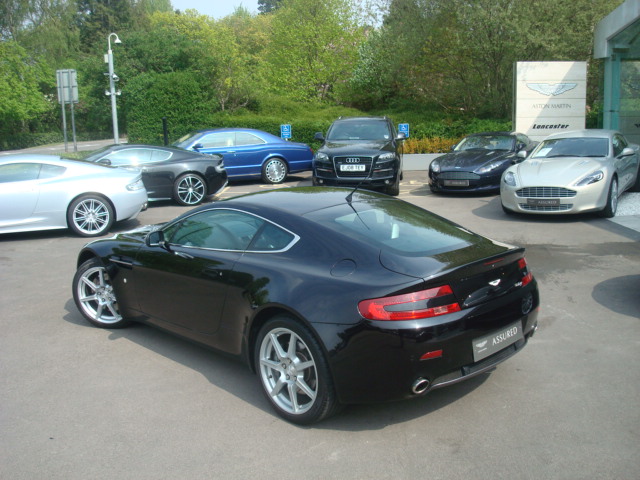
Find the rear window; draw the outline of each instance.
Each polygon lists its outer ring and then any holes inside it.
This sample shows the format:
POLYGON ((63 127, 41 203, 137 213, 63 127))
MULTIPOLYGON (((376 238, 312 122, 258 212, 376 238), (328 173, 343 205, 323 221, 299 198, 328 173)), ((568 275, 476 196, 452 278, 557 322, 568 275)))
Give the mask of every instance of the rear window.
POLYGON ((423 255, 435 255, 439 253, 462 249, 477 243, 482 238, 448 221, 411 204, 395 201, 376 201, 374 205, 353 201, 351 205, 345 204, 307 214, 309 218, 344 235, 355 238, 383 249, 394 251, 398 254, 406 256, 423 255))

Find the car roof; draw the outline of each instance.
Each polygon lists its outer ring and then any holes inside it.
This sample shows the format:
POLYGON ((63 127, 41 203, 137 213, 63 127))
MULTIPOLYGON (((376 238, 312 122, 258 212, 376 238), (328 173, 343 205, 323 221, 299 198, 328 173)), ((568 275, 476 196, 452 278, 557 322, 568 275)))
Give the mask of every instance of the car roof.
POLYGON ((504 135, 511 136, 519 134, 517 132, 501 131, 493 131, 491 132, 484 132, 474 133, 467 136, 470 137, 477 136, 498 135, 504 135))
POLYGON ((549 135, 546 139, 574 138, 610 138, 620 133, 614 130, 598 129, 583 129, 581 130, 577 130, 565 132, 558 133, 549 135))
POLYGON ((63 160, 59 155, 37 154, 23 153, 21 154, 12 154, 0 157, 0 163, 11 163, 17 161, 46 162, 55 162, 63 160))
POLYGON ((382 116, 355 116, 353 117, 341 117, 335 120, 334 123, 341 122, 360 122, 364 120, 388 121, 390 120, 386 117, 382 116))
POLYGON ((214 208, 230 208, 237 207, 258 213, 262 211, 281 212, 298 216, 304 215, 310 212, 348 203, 346 197, 354 191, 351 201, 354 203, 363 201, 370 202, 374 198, 385 199, 394 201, 398 200, 379 193, 365 190, 356 190, 352 188, 334 187, 291 187, 252 193, 219 201, 207 206, 214 208))

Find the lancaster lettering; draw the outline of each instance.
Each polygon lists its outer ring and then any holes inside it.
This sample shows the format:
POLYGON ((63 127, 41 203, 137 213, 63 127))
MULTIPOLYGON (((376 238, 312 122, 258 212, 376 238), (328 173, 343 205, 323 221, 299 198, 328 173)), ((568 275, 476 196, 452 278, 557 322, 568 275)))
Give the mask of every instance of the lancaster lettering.
POLYGON ((570 126, 567 124, 534 124, 532 128, 533 129, 566 129, 570 126))
POLYGON ((506 331, 495 336, 492 341, 492 345, 494 346, 499 344, 514 336, 518 333, 518 327, 514 327, 506 331))

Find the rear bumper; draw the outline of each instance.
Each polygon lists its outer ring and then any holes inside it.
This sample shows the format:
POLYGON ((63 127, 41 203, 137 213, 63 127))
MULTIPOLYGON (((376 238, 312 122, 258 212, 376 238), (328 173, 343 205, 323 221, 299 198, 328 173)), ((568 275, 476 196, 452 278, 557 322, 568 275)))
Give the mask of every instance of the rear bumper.
POLYGON ((353 329, 353 334, 348 338, 342 336, 338 351, 329 356, 334 376, 334 382, 340 401, 344 403, 364 403, 399 400, 416 396, 415 389, 416 382, 423 380, 419 394, 465 380, 489 370, 519 352, 533 335, 537 327, 539 299, 535 280, 519 292, 502 299, 447 315, 413 322, 367 322, 353 329), (521 327, 522 338, 489 356, 474 362, 474 341, 487 335, 516 324, 521 327), (527 313, 523 313, 523 305, 527 305, 527 313), (427 355, 436 352, 433 357, 427 355))

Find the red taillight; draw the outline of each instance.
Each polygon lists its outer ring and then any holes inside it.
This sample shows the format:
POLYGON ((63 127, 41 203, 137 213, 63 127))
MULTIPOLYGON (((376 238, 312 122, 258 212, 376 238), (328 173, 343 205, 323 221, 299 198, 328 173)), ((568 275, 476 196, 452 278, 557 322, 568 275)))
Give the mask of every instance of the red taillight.
POLYGON ((525 286, 533 280, 533 276, 532 274, 528 269, 527 263, 525 258, 524 257, 520 259, 519 259, 518 263, 519 269, 523 272, 522 286, 525 286))
POLYGON ((433 317, 455 312, 462 310, 455 300, 450 286, 446 285, 417 292, 395 296, 364 300, 358 303, 358 307, 360 312, 363 317, 371 320, 390 320, 394 321, 419 319, 433 317), (442 302, 443 304, 437 306, 437 299, 445 300, 446 296, 450 296, 451 303, 442 302))

